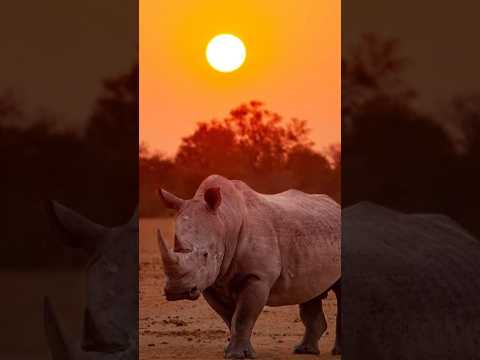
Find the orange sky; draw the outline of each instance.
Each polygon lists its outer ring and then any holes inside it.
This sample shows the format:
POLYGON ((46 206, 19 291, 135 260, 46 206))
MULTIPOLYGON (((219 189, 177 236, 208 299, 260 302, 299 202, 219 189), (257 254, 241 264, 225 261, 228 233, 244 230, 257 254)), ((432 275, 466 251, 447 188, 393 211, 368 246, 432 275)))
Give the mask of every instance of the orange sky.
POLYGON ((229 110, 243 102, 253 99, 265 102, 268 108, 288 117, 296 117, 307 120, 318 149, 340 140, 340 0, 250 0, 234 1, 206 0, 174 1, 140 0, 140 138, 153 148, 170 155, 174 155, 182 137, 192 133, 197 122, 225 116, 229 110), (205 47, 210 39, 218 33, 232 33, 241 38, 247 47, 247 60, 241 69, 230 74, 218 73, 209 66, 204 56, 205 47))

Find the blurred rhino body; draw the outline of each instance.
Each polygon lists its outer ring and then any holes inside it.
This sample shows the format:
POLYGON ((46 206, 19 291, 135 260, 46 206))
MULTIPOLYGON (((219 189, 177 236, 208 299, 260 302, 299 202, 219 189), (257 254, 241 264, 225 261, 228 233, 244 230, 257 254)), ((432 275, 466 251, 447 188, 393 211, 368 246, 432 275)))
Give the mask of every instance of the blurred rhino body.
POLYGON ((109 228, 96 224, 73 211, 57 203, 53 202, 51 206, 51 213, 57 225, 64 233, 65 242, 70 246, 83 249, 89 254, 90 260, 87 266, 87 303, 84 316, 83 329, 83 338, 67 340, 65 335, 61 333, 61 328, 51 304, 46 299, 45 308, 45 328, 52 355, 54 360, 107 359, 135 359, 138 346, 138 214, 134 215, 128 223, 114 228, 109 228))
MULTIPOLYGON (((289 190, 279 194, 269 195, 257 193, 241 181, 229 180, 217 175, 213 175, 204 180, 191 200, 182 200, 164 190, 158 191, 167 206, 177 210, 175 230, 175 248, 170 250, 159 234, 159 244, 167 279, 165 293, 168 300, 195 299, 202 294, 210 305, 224 320, 231 332, 231 340, 225 351, 226 358, 254 358, 255 353, 250 342, 250 337, 256 320, 265 305, 274 306, 300 304, 300 316, 306 328, 304 339, 294 350, 298 353, 318 353, 318 340, 327 327, 321 301, 327 291, 333 288, 339 301, 341 268, 340 261, 341 217, 339 205, 327 196, 306 194, 295 190, 289 190)), ((337 340, 334 352, 340 353, 340 315, 337 319, 337 340)))
POLYGON ((342 214, 342 243, 343 337, 343 355, 347 359, 397 359, 401 360, 432 359, 480 359, 480 242, 465 231, 462 227, 446 216, 433 214, 405 214, 370 203, 360 203, 345 209, 342 214))
POLYGON ((122 351, 109 353, 107 352, 95 352, 83 350, 79 341, 74 341, 74 339, 68 339, 63 330, 57 315, 49 298, 47 297, 44 302, 44 324, 47 341, 52 360, 138 360, 138 345, 133 345, 122 351))

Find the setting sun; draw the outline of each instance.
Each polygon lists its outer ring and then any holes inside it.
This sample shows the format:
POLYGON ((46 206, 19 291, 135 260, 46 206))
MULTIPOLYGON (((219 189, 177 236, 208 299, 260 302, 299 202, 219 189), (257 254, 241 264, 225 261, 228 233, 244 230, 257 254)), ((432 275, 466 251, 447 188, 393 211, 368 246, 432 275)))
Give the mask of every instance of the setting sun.
POLYGON ((198 122, 213 118, 220 119, 229 114, 232 109, 242 103, 257 100, 265 103, 268 108, 288 118, 295 117, 307 121, 317 150, 340 141, 340 87, 341 28, 340 24, 341 2, 334 0, 266 1, 246 0, 230 1, 218 0, 164 1, 152 0, 141 0, 139 25, 140 37, 140 140, 169 156, 175 155, 183 138, 194 130, 198 122))
POLYGON ((242 40, 235 36, 230 34, 220 34, 211 39, 206 48, 206 57, 209 64, 216 70, 220 72, 231 72, 236 70, 241 67, 245 60, 246 56, 246 49, 242 40))

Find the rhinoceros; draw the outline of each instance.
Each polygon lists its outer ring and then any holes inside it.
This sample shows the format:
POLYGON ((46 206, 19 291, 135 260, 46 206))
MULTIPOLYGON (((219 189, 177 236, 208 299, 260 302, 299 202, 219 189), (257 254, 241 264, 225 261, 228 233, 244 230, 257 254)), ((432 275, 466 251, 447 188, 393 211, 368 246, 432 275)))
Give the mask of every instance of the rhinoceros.
MULTIPOLYGON (((167 279, 164 291, 167 300, 196 299, 202 294, 208 303, 226 324, 230 331, 230 341, 225 350, 226 358, 244 359, 256 356, 250 340, 254 324, 265 305, 276 306, 299 304, 301 320, 305 326, 305 333, 302 341, 293 351, 300 354, 319 354, 318 343, 327 326, 322 308, 322 299, 331 288, 335 292, 340 306, 341 248, 340 206, 328 196, 308 194, 295 190, 289 190, 278 194, 268 195, 255 192, 242 181, 230 180, 214 174, 203 181, 191 200, 183 200, 163 189, 158 191, 166 206, 176 210, 174 250, 169 249, 160 232, 156 233, 167 279)), ((340 353, 340 335, 341 319, 337 315, 337 336, 333 353, 340 353)))
POLYGON ((480 242, 451 219, 443 215, 427 214, 405 214, 370 203, 360 203, 342 210, 342 221, 343 357, 347 359, 480 359, 480 242))
POLYGON ((90 257, 87 269, 87 303, 84 316, 83 331, 83 338, 68 340, 62 333, 52 306, 47 299, 45 303, 45 328, 53 360, 114 359, 136 359, 138 348, 138 216, 136 212, 129 222, 121 226, 110 228, 99 225, 58 203, 52 202, 50 208, 53 218, 59 227, 65 234, 64 239, 68 245, 86 250, 90 257))

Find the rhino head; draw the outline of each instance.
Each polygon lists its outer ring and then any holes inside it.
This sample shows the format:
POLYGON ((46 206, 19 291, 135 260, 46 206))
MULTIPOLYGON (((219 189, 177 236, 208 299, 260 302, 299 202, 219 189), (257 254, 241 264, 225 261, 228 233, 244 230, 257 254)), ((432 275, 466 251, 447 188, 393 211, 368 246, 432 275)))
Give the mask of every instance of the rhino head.
POLYGON ((83 327, 82 349, 86 351, 92 351, 108 353, 123 351, 128 348, 132 339, 129 333, 132 327, 136 327, 137 321, 138 287, 137 267, 138 255, 138 217, 136 213, 127 224, 118 227, 108 228, 95 223, 70 209, 56 202, 52 202, 50 207, 54 220, 64 234, 63 239, 70 246, 83 249, 89 254, 89 261, 87 267, 87 303, 84 316, 83 327))
POLYGON ((222 202, 220 188, 215 187, 204 190, 203 197, 198 197, 188 200, 183 200, 162 189, 157 192, 167 207, 177 211, 175 225, 174 249, 169 249, 159 230, 157 234, 159 247, 167 279, 165 289, 165 297, 170 301, 183 299, 196 300, 205 289, 213 284, 219 273, 225 250, 225 244, 223 240, 226 232, 225 225, 218 213, 222 202))

